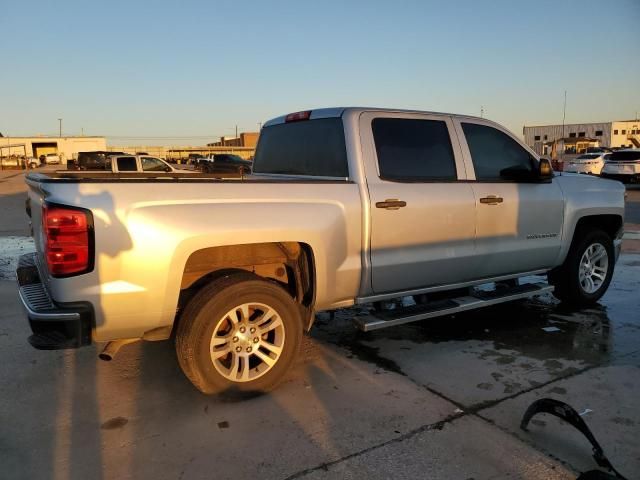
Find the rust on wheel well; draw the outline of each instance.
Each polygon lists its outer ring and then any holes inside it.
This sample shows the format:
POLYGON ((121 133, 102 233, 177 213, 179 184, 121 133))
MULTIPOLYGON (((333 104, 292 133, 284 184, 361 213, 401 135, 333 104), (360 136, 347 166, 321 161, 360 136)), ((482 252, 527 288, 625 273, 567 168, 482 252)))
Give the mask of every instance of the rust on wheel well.
POLYGON ((246 244, 212 247, 195 251, 189 256, 183 272, 178 310, 182 309, 188 302, 203 286, 220 277, 242 271, 249 271, 260 277, 277 283, 283 287, 300 306, 305 327, 309 328, 311 324, 314 299, 314 277, 315 279, 313 252, 309 245, 298 242, 271 242, 267 243, 246 244))

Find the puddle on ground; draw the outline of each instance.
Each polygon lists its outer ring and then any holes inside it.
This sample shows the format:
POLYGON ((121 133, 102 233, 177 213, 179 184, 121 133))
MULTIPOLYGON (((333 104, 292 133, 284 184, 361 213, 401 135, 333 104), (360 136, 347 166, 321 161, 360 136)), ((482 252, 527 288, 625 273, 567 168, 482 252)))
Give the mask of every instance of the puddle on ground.
MULTIPOLYGON (((404 374, 396 362, 379 354, 381 345, 389 351, 388 340, 398 341, 396 349, 409 350, 412 344, 421 345, 475 340, 492 344, 494 348, 480 349, 475 353, 479 359, 490 359, 498 365, 527 367, 527 357, 543 362, 544 368, 552 372, 562 373, 564 363, 558 360, 574 360, 586 365, 605 364, 623 360, 631 354, 640 350, 640 272, 638 255, 624 255, 618 264, 611 287, 600 303, 590 308, 575 309, 562 305, 549 294, 530 300, 510 303, 366 333, 355 330, 351 323, 354 316, 368 314, 372 307, 368 305, 318 315, 312 335, 322 340, 345 348, 359 358, 391 371, 404 374)), ((630 355, 637 363, 639 355, 630 355)))

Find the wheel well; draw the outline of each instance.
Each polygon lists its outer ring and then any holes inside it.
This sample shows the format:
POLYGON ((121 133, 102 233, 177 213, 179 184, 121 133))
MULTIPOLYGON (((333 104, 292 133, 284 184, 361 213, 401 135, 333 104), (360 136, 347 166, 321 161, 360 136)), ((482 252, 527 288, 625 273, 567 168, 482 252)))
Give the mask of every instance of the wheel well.
POLYGON ((271 242, 265 243, 211 247, 192 252, 187 261, 182 276, 178 306, 179 313, 193 296, 203 287, 218 278, 243 271, 249 271, 265 279, 279 284, 294 298, 301 308, 306 327, 310 327, 312 308, 315 296, 314 280, 315 276, 313 252, 308 244, 297 242, 271 242))
POLYGON ((579 219, 576 225, 574 235, 574 239, 577 232, 595 228, 600 229, 607 233, 611 238, 615 238, 617 234, 622 227, 623 226, 622 217, 618 215, 608 214, 604 215, 596 215, 583 217, 579 219))

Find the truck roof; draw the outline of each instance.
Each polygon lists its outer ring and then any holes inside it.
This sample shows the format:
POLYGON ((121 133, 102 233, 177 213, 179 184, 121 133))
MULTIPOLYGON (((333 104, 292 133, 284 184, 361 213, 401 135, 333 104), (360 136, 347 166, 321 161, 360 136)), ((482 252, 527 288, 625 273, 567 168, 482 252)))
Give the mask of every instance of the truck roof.
POLYGON ((321 108, 313 109, 287 114, 271 119, 264 123, 263 127, 267 127, 273 125, 285 123, 288 117, 294 115, 309 115, 304 119, 310 119, 333 118, 340 117, 347 112, 363 112, 367 111, 386 112, 409 113, 414 113, 438 115, 450 115, 458 117, 473 118, 481 118, 475 116, 440 112, 426 111, 410 109, 382 108, 374 107, 332 107, 328 108, 321 108))

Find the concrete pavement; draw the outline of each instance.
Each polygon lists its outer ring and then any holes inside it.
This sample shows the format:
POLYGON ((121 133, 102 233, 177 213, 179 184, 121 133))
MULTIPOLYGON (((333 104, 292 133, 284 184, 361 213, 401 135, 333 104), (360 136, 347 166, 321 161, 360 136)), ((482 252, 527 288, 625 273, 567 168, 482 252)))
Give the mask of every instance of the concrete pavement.
MULTIPOLYGON (((467 478, 570 479, 578 472, 595 467, 586 440, 547 415, 536 416, 527 433, 518 429, 524 409, 537 398, 551 397, 568 402, 583 414, 615 466, 630 478, 640 470, 640 455, 636 447, 640 424, 640 255, 626 253, 620 258, 611 288, 597 307, 576 311, 561 306, 549 296, 365 334, 352 329, 353 316, 366 313, 366 306, 318 316, 315 328, 305 342, 299 362, 285 383, 274 393, 238 403, 199 394, 180 372, 171 342, 141 343, 125 346, 111 364, 97 360, 97 346, 67 351, 36 351, 26 344, 29 328, 20 308, 14 281, 0 280, 0 457, 5 478, 45 479, 130 478, 176 479, 237 478, 467 478)), ((23 213, 24 179, 0 175, 0 262, 10 274, 14 257, 30 245, 23 232, 28 223, 23 213)))

